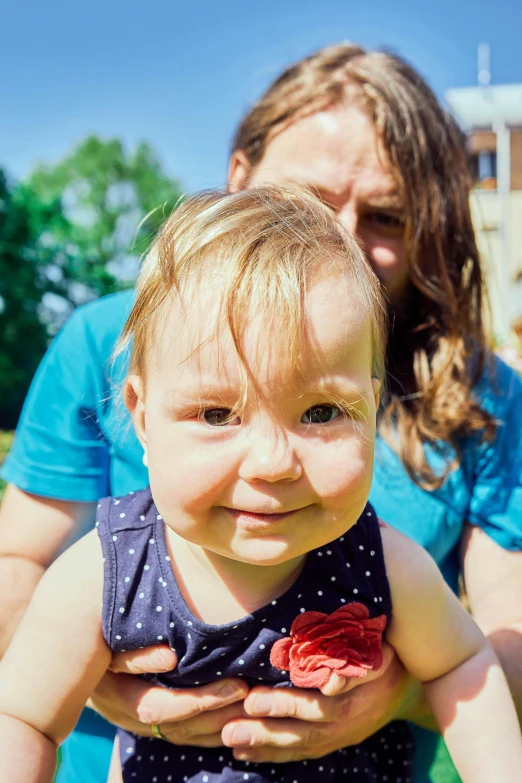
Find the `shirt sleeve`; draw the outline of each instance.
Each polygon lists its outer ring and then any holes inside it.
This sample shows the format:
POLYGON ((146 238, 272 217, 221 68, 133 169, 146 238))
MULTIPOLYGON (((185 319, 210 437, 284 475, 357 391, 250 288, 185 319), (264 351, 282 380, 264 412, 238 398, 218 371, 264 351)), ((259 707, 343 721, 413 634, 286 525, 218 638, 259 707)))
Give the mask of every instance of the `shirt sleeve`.
POLYGON ((499 360, 495 358, 495 373, 487 384, 484 379, 479 392, 485 406, 497 419, 497 433, 493 442, 475 445, 475 456, 473 468, 473 491, 470 503, 468 519, 471 523, 480 527, 503 548, 514 551, 522 550, 522 381, 514 371, 499 360))
POLYGON ((29 493, 56 499, 85 502, 94 501, 108 493, 109 479, 109 447, 99 427, 97 411, 107 392, 103 362, 92 335, 86 314, 87 308, 81 308, 74 312, 45 355, 35 376, 24 406, 11 451, 4 464, 1 473, 4 480, 29 493))

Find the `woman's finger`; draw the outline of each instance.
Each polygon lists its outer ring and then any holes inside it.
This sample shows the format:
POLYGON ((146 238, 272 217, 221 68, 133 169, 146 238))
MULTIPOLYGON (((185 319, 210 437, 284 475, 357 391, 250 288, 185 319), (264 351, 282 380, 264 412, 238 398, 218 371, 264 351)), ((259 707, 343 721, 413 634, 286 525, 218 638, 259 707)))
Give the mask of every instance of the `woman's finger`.
POLYGON ((215 710, 244 699, 248 693, 248 685, 239 679, 218 681, 207 685, 188 689, 172 690, 156 687, 149 687, 143 691, 136 705, 136 714, 139 720, 150 725, 154 723, 161 724, 186 720, 211 710, 215 710))
POLYGON ((291 718, 298 719, 302 721, 327 722, 341 720, 343 716, 343 703, 345 698, 344 694, 336 697, 324 696, 317 691, 283 688, 272 689, 260 686, 252 689, 245 700, 244 707, 247 714, 252 717, 291 718))
POLYGON ((170 671, 176 667, 178 662, 177 655, 168 646, 162 645, 154 646, 132 651, 113 653, 109 670, 115 673, 139 674, 150 673, 156 673, 170 671))
POLYGON ((107 672, 100 682, 92 697, 95 708, 110 721, 125 728, 132 722, 149 725, 156 723, 167 723, 186 720, 210 710, 216 710, 244 699, 248 692, 248 685, 240 679, 220 680, 211 684, 190 689, 170 690, 161 687, 153 686, 141 679, 130 675, 107 672))
POLYGON ((205 745, 213 748, 216 736, 219 737, 218 745, 222 745, 221 732, 226 724, 235 720, 247 717, 241 702, 237 702, 223 708, 202 713, 194 718, 171 723, 161 723, 161 732, 168 740, 177 744, 198 745, 202 737, 213 737, 211 745, 205 745))
POLYGON ((328 728, 321 724, 316 724, 293 720, 254 720, 250 719, 233 721, 225 726, 222 732, 222 740, 225 745, 232 748, 243 747, 241 748, 266 746, 290 749, 295 748, 307 748, 318 745, 328 737, 328 728))

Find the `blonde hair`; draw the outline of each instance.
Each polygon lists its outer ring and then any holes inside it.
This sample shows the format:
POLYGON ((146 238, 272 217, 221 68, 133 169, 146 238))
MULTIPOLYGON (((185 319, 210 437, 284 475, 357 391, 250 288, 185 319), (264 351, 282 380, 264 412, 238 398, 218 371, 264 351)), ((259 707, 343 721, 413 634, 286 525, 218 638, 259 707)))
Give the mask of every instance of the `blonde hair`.
POLYGON ((380 431, 396 450, 411 478, 428 490, 441 486, 449 472, 459 465, 461 438, 477 433, 490 441, 497 432, 493 416, 483 408, 473 392, 487 365, 489 343, 484 322, 485 289, 469 206, 470 179, 463 136, 454 120, 445 112, 422 77, 399 56, 379 51, 369 51, 350 43, 326 47, 288 67, 242 119, 233 142, 233 150, 243 150, 253 170, 260 163, 271 139, 305 116, 347 103, 361 109, 373 122, 395 172, 404 199, 405 221, 404 238, 411 284, 404 315, 395 322, 388 346, 388 386, 389 400, 380 417, 380 431), (426 457, 426 443, 439 452, 445 467, 437 473, 426 457))
POLYGON ((384 373, 386 318, 379 285, 355 239, 346 232, 332 213, 311 194, 302 188, 266 186, 230 195, 214 192, 207 192, 189 199, 172 214, 158 234, 144 263, 138 281, 134 305, 123 330, 117 351, 122 351, 133 341, 129 372, 146 378, 147 360, 158 326, 166 321, 160 317, 166 299, 173 297, 173 305, 181 313, 202 290, 208 292, 215 283, 219 311, 217 324, 229 329, 243 371, 252 379, 242 348, 243 333, 251 318, 261 314, 279 339, 286 366, 297 368, 299 364, 299 354, 305 322, 303 307, 310 284, 333 273, 345 275, 351 284, 354 299, 368 314, 371 326, 372 375, 382 381, 384 373))

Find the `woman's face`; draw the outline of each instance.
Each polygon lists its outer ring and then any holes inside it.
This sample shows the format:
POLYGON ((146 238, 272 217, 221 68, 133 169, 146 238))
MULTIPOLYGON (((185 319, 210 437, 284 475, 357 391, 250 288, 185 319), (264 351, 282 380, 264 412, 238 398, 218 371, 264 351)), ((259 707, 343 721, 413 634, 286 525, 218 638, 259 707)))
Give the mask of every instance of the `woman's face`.
POLYGON ((280 184, 288 181, 297 182, 310 187, 338 214, 343 224, 359 238, 376 274, 385 288, 392 303, 397 301, 405 287, 408 279, 404 238, 404 207, 400 184, 394 175, 381 142, 373 126, 363 112, 353 107, 340 106, 333 109, 316 113, 293 124, 273 138, 267 146, 263 159, 252 172, 243 152, 234 153, 230 166, 229 184, 232 190, 268 183, 280 184))

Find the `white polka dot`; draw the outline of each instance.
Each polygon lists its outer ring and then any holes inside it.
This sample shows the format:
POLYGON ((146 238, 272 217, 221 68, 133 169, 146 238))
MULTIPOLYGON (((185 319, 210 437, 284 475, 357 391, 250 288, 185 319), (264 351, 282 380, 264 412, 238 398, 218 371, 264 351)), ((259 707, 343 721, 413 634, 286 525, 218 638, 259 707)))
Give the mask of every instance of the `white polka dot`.
POLYGON ((277 601, 275 600, 274 599, 271 603, 272 605, 276 605, 277 601))
POLYGON ((376 596, 374 599, 374 602, 378 602, 378 598, 376 596))
POLYGON ((346 565, 347 568, 350 568, 351 567, 350 563, 347 562, 346 565))
POLYGON ((140 519, 141 521, 145 521, 145 517, 144 515, 140 515, 140 519))
POLYGON ((161 641, 162 639, 163 641, 163 637, 164 636, 161 635, 157 636, 157 639, 161 641))
POLYGON ((114 503, 116 505, 118 505, 120 502, 120 500, 115 500, 114 503))
POLYGON ((260 663, 260 665, 262 668, 265 664, 264 663, 260 663))
POLYGON ((127 755, 128 754, 132 753, 133 749, 132 747, 128 747, 126 750, 127 755))
POLYGON ((187 637, 190 641, 191 639, 191 634, 187 634, 187 637))
POLYGON ((201 756, 198 757, 198 762, 202 762, 203 761, 203 757, 201 756))
POLYGON ((342 601, 340 602, 344 604, 345 602, 346 604, 346 599, 342 598, 340 600, 342 601))
POLYGON ((187 624, 187 625, 191 627, 193 625, 192 621, 188 621, 187 624))
POLYGON ((170 628, 174 628, 175 627, 175 623, 174 622, 170 622, 169 626, 170 628))
POLYGON ((326 554, 329 555, 331 555, 332 554, 331 550, 327 550, 326 554))
POLYGON ((155 539, 151 538, 150 540, 149 538, 149 544, 153 544, 155 543, 155 539))
POLYGON ((113 535, 112 539, 114 542, 117 541, 117 536, 115 535, 113 535))
POLYGON ((156 607, 156 611, 159 612, 163 611, 162 610, 162 606, 157 605, 159 606, 156 607))
POLYGON ((116 635, 116 640, 121 640, 121 635, 116 635))
POLYGON ((370 551, 370 556, 374 556, 375 555, 375 551, 371 550, 373 551, 370 551))
POLYGON ((131 549, 128 550, 131 555, 135 553, 135 550, 131 548, 131 549))
POLYGON ((170 556, 167 555, 165 558, 166 561, 170 561, 171 560, 170 556))
POLYGON ((203 775, 202 779, 203 783, 208 783, 209 779, 208 775, 203 775))
POLYGON ((244 665, 244 660, 242 659, 241 658, 238 662, 239 665, 244 665))
POLYGON ((363 545, 359 545, 359 550, 364 550, 364 546, 363 545))
POLYGON ((318 556, 322 556, 323 553, 320 551, 318 551, 317 554, 318 556))
POLYGON ((147 563, 145 566, 144 564, 144 570, 147 571, 148 571, 150 567, 147 563))
POLYGON ((358 593, 358 589, 356 588, 354 588, 353 591, 354 594, 357 594, 358 593))
POLYGON ((297 597, 299 600, 302 596, 302 594, 299 594, 297 597))
POLYGON ((98 504, 97 507, 99 510, 101 508, 101 504, 98 504))
POLYGON ((120 607, 119 609, 119 613, 124 613, 125 610, 124 607, 120 607))
POLYGON ((143 623, 139 622, 137 624, 136 622, 136 627, 138 628, 142 628, 142 624, 143 623))
POLYGON ((119 516, 121 517, 119 518, 125 518, 125 513, 121 512, 119 516))
POLYGON ((246 772, 243 776, 243 780, 247 781, 248 779, 249 781, 249 774, 247 773, 246 772))
POLYGON ((142 592, 140 593, 139 594, 139 598, 142 599, 144 598, 144 593, 142 592))
POLYGON ((218 676, 222 675, 222 672, 221 671, 217 671, 216 674, 218 676))
POLYGON ((370 576, 371 574, 371 572, 370 571, 366 571, 365 574, 366 576, 370 576))
POLYGON ((334 581, 336 581, 336 577, 334 576, 332 576, 331 579, 332 583, 334 581))
POLYGON ((300 608, 300 612, 303 613, 306 611, 305 608, 300 608))
POLYGON ((323 592, 319 590, 317 594, 319 595, 317 596, 322 596, 323 594, 323 592))
POLYGON ((130 581, 130 577, 126 576, 128 577, 125 577, 124 582, 127 583, 130 581))

